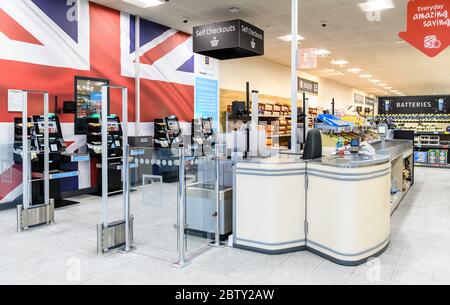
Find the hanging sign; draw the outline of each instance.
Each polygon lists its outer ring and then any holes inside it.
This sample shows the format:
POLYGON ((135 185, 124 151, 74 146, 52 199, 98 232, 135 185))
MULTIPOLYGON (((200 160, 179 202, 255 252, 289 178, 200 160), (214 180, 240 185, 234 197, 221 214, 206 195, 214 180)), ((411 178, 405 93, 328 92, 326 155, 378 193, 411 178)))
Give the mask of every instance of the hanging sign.
POLYGON ((380 97, 378 105, 380 114, 450 114, 450 96, 407 96, 403 97, 380 97))
POLYGON ((298 91, 301 92, 313 94, 318 95, 319 93, 319 84, 316 82, 311 81, 306 79, 300 78, 298 78, 298 91))
POLYGON ((301 49, 299 50, 298 59, 298 65, 297 69, 301 70, 302 69, 316 69, 318 64, 317 59, 317 53, 316 55, 317 49, 315 48, 309 48, 307 49, 301 49))
POLYGON ((242 20, 233 20, 193 28, 193 49, 195 53, 222 60, 264 55, 264 31, 242 20))
POLYGON ((375 104, 375 99, 370 97, 365 97, 365 105, 368 106, 374 106, 375 104))
POLYGON ((450 44, 450 1, 446 0, 409 0, 407 8, 407 31, 399 33, 400 38, 401 38, 430 57, 434 57, 446 49, 450 44))
POLYGON ((363 95, 357 94, 355 92, 354 97, 354 102, 355 104, 364 105, 365 97, 363 95))

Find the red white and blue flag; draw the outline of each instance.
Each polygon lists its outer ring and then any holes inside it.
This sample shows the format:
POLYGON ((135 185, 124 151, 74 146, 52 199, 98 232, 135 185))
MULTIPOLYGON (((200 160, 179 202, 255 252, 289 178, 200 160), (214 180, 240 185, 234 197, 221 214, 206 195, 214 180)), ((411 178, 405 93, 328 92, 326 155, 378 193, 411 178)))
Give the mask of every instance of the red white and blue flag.
MULTIPOLYGON (((192 52, 192 37, 185 33, 177 31, 150 21, 141 19, 140 26, 140 77, 146 79, 194 86, 194 81, 193 75, 194 71, 194 56, 192 52)), ((122 68, 122 75, 131 77, 135 77, 135 64, 136 52, 135 17, 123 13, 121 14, 122 44, 122 56, 121 60, 122 68)))
MULTIPOLYGON (((135 80, 135 17, 83 0, 0 0, 0 102, 0 125, 7 127, 7 132, 0 133, 0 143, 11 143, 13 138, 12 121, 20 114, 7 112, 7 89, 41 90, 50 92, 50 100, 57 95, 60 101, 73 99, 74 75, 109 79, 111 84, 126 86, 129 90, 129 119, 134 120, 135 80)), ((194 56, 192 50, 192 38, 188 35, 146 20, 141 20, 140 27, 141 95, 141 121, 150 122, 156 118, 174 114, 184 121, 192 120, 194 109, 194 56)), ((21 195, 21 181, 20 168, 13 166, 12 152, 6 161, 0 153, 0 203, 13 200, 21 195)), ((85 137, 74 135, 72 131, 73 116, 63 114, 60 118, 65 128, 63 128, 65 140, 74 143, 70 148, 82 146, 85 137)), ((90 174, 81 171, 75 189, 93 186, 95 182, 90 174)), ((121 114, 121 101, 120 94, 111 93, 111 112, 121 114)), ((30 99, 30 112, 35 103, 30 99)))
POLYGON ((63 1, 33 0, 22 0, 18 1, 0 1, 0 58, 3 59, 43 65, 48 66, 70 68, 80 70, 90 70, 90 42, 89 19, 89 5, 87 1, 79 1, 75 0, 63 1))

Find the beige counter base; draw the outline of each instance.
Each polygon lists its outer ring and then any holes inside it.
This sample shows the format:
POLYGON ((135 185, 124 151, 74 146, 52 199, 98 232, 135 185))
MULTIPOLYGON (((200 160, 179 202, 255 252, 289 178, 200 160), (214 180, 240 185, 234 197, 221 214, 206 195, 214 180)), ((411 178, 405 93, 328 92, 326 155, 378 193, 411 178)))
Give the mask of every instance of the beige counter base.
POLYGON ((388 247, 390 239, 390 163, 358 168, 344 168, 304 162, 292 163, 237 163, 235 167, 234 204, 234 247, 269 254, 278 254, 304 250, 308 250, 338 264, 349 266, 359 265, 380 254, 388 247))

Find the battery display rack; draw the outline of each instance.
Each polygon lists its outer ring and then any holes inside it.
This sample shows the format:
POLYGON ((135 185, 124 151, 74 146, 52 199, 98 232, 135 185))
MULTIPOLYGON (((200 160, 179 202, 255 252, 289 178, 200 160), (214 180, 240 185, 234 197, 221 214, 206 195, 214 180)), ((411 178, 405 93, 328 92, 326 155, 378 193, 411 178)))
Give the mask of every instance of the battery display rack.
POLYGON ((381 114, 376 117, 377 120, 382 121, 389 120, 396 123, 450 123, 450 114, 381 114))

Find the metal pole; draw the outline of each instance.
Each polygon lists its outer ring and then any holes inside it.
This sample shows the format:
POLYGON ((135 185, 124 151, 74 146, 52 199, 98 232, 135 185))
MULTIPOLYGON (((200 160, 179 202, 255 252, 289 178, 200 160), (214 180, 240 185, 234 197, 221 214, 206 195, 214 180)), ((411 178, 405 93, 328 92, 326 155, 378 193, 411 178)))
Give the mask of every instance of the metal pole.
POLYGON ((304 114, 303 116, 304 120, 303 125, 303 149, 304 147, 306 142, 307 132, 309 122, 308 118, 309 110, 307 109, 306 98, 306 93, 303 93, 303 110, 304 114))
MULTIPOLYGON (((250 147, 250 132, 249 123, 247 120, 246 125, 246 150, 244 155, 244 159, 245 158, 249 157, 250 147)), ((247 116, 251 110, 250 107, 250 82, 247 82, 246 85, 246 104, 247 116)))
POLYGON ((376 99, 374 100, 373 109, 373 120, 375 121, 376 114, 375 111, 375 104, 379 105, 378 104, 378 99, 376 99))
POLYGON ((179 261, 172 266, 178 268, 182 268, 188 265, 190 262, 185 260, 185 162, 184 149, 182 146, 179 150, 179 194, 178 217, 179 221, 178 222, 178 238, 179 246, 178 244, 179 257, 179 261))
POLYGON ((125 247, 124 252, 129 252, 131 248, 130 237, 130 201, 129 178, 129 155, 128 132, 128 92, 127 88, 122 88, 122 123, 123 135, 122 139, 123 145, 123 163, 122 167, 123 181, 123 203, 124 207, 125 229, 125 247))
POLYGON ((129 152, 130 146, 127 144, 125 147, 123 167, 124 176, 123 179, 124 204, 125 224, 125 244, 124 253, 131 251, 130 232, 130 200, 129 177, 129 152))
POLYGON ((22 115, 22 165, 23 187, 23 208, 28 209, 30 205, 30 188, 29 159, 30 157, 28 135, 28 92, 22 92, 22 110, 23 108, 22 115))
POLYGON ((305 113, 305 120, 303 123, 303 144, 306 144, 306 138, 308 134, 309 124, 309 106, 306 98, 306 94, 307 93, 303 92, 303 110, 305 113))
POLYGON ((44 204, 49 206, 50 202, 49 194, 50 192, 50 175, 49 164, 50 160, 49 155, 49 145, 50 147, 49 140, 49 97, 48 93, 44 93, 44 199, 44 204))
POLYGON ((332 102, 332 114, 334 117, 335 113, 335 100, 333 97, 332 102))
POLYGON ((108 165, 108 134, 107 130, 108 114, 108 86, 102 86, 102 95, 101 118, 102 142, 102 205, 102 217, 104 228, 108 228, 108 165))
POLYGON ((220 208, 220 164, 219 151, 218 144, 216 144, 215 149, 215 183, 215 187, 216 195, 215 193, 216 205, 216 214, 215 212, 216 217, 215 238, 215 240, 209 243, 209 246, 221 248, 225 247, 225 244, 220 242, 220 221, 221 217, 220 208))
POLYGON ((140 87, 141 89, 140 82, 140 17, 136 15, 135 20, 135 104, 136 112, 135 110, 136 121, 135 136, 141 135, 141 110, 140 87))
POLYGON ((297 69, 297 65, 298 43, 297 39, 298 33, 298 0, 292 0, 291 5, 292 12, 291 13, 291 30, 292 34, 291 51, 291 150, 293 153, 297 153, 297 115, 298 117, 297 108, 298 81, 297 69))

